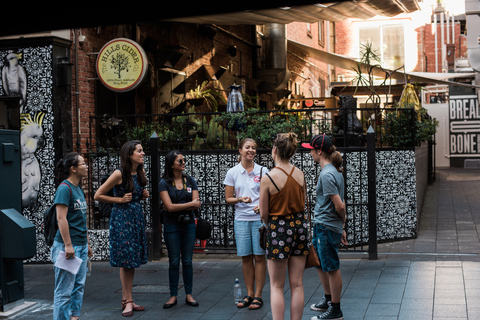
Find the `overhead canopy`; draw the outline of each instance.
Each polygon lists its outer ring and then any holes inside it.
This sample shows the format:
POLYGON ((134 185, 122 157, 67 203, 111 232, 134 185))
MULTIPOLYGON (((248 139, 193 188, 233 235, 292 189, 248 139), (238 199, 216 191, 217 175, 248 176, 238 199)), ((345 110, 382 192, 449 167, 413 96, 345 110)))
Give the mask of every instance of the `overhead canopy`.
POLYGON ((172 21, 189 23, 210 24, 230 25, 241 24, 253 24, 258 25, 263 24, 274 23, 287 24, 293 22, 306 22, 313 23, 321 20, 336 21, 334 22, 342 21, 348 18, 364 19, 368 19, 378 15, 389 17, 395 16, 399 14, 413 12, 419 10, 417 0, 366 0, 362 1, 339 1, 327 3, 320 1, 311 4, 303 5, 295 2, 295 6, 280 6, 277 2, 275 8, 260 9, 254 10, 239 10, 235 12, 226 13, 188 16, 166 19, 166 21, 172 21))
MULTIPOLYGON (((461 86, 472 87, 480 87, 469 84, 457 82, 449 81, 446 79, 464 77, 465 75, 460 73, 452 74, 448 73, 444 74, 432 73, 433 74, 426 73, 404 72, 387 69, 383 69, 378 66, 373 66, 362 64, 356 61, 355 59, 341 55, 327 52, 307 46, 298 42, 292 40, 288 40, 288 45, 296 48, 306 53, 311 57, 315 59, 334 66, 353 71, 353 68, 358 68, 359 63, 363 70, 367 68, 371 68, 372 74, 378 77, 385 78, 386 74, 390 74, 390 78, 402 82, 408 79, 412 82, 415 82, 427 84, 437 84, 461 86)), ((472 76, 472 73, 467 76, 472 76)))
POLYGON ((320 20, 340 21, 350 17, 362 19, 367 19, 377 15, 390 17, 403 13, 419 10, 417 0, 361 0, 357 1, 303 0, 250 1, 246 0, 233 3, 221 3, 209 1, 171 1, 165 4, 147 0, 127 1, 120 0, 113 3, 102 1, 92 2, 34 1, 20 7, 17 1, 2 1, 2 17, 0 21, 0 36, 8 36, 56 30, 124 24, 145 23, 157 21, 172 21, 214 24, 251 24, 305 22, 314 22, 320 20))

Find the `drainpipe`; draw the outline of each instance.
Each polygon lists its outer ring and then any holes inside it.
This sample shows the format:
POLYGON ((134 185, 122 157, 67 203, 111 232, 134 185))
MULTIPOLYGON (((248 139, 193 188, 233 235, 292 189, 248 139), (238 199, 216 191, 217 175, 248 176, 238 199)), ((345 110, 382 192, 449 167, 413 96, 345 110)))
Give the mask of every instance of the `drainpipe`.
MULTIPOLYGON (((452 35, 451 34, 452 39, 452 44, 455 44, 455 22, 453 13, 451 13, 451 20, 452 18, 451 22, 452 30, 451 29, 452 35)), ((459 51, 460 53, 460 50, 459 51)))
POLYGON ((78 49, 79 45, 78 36, 78 29, 74 29, 75 34, 74 39, 75 61, 75 90, 74 92, 76 100, 76 109, 77 139, 76 146, 77 144, 77 152, 81 153, 81 149, 80 126, 80 108, 79 103, 80 99, 79 98, 79 82, 78 77, 79 79, 78 54, 78 49))
MULTIPOLYGON (((476 71, 480 71, 480 44, 478 36, 480 33, 480 0, 465 0, 465 8, 466 24, 468 32, 467 35, 467 50, 468 60, 471 67, 476 71)), ((480 73, 477 73, 475 77, 475 81, 477 84, 480 83, 480 73)), ((476 89, 476 92, 480 99, 480 90, 476 89)))
POLYGON ((437 20, 436 13, 434 10, 434 18, 433 29, 435 48, 434 52, 435 54, 435 73, 438 72, 438 52, 437 33, 437 20))
POLYGON ((290 72, 287 68, 287 48, 286 25, 284 24, 273 23, 269 24, 266 24, 264 28, 265 44, 265 70, 259 70, 259 76, 262 81, 258 84, 258 92, 263 93, 272 92, 283 89, 287 84, 290 77, 290 72))
POLYGON ((440 20, 441 32, 441 60, 442 58, 441 65, 441 72, 444 72, 446 69, 445 65, 446 61, 446 54, 445 41, 445 37, 444 33, 445 33, 444 27, 445 29, 444 20, 444 11, 440 12, 440 16, 441 22, 440 20))

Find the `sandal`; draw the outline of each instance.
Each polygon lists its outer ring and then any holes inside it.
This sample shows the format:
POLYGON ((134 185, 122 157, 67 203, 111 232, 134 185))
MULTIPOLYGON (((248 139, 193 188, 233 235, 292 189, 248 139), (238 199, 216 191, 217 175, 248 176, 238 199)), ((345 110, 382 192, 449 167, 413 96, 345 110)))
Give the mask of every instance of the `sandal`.
MULTIPOLYGON (((145 307, 144 306, 138 305, 133 304, 133 311, 145 311, 145 307)), ((121 303, 122 310, 124 310, 126 306, 126 300, 122 300, 121 303)))
POLYGON ((238 309, 239 308, 243 308, 247 307, 252 303, 253 299, 253 298, 249 296, 245 296, 242 300, 242 301, 237 304, 238 309), (242 304, 241 306, 239 305, 242 304))
POLYGON ((132 305, 132 310, 130 311, 124 312, 126 311, 122 311, 122 316, 127 317, 132 317, 133 315, 133 301, 125 301, 125 308, 127 304, 131 303, 132 305))
POLYGON ((262 298, 258 297, 254 297, 253 300, 254 301, 250 303, 249 310, 254 310, 259 309, 263 306, 263 302, 262 298), (257 307, 252 307, 252 306, 256 306, 257 307))

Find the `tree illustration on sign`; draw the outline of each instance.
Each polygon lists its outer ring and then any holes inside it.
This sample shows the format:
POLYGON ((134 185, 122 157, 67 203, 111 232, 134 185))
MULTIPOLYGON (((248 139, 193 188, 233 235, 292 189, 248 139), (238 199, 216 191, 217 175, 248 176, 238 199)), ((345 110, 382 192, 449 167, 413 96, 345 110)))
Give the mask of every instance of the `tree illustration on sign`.
POLYGON ((130 66, 129 60, 129 56, 123 53, 117 53, 116 55, 112 56, 111 63, 111 68, 115 70, 115 74, 117 74, 119 79, 121 78, 121 72, 128 69, 130 66))

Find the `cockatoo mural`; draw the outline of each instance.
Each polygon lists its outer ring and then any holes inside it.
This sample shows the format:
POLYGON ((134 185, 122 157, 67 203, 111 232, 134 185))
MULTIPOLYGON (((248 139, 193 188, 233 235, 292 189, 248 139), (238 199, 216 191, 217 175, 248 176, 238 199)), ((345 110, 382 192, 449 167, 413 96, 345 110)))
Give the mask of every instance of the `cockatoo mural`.
POLYGON ((44 138, 42 126, 42 122, 45 115, 43 112, 39 112, 34 115, 33 121, 30 114, 24 114, 22 119, 20 136, 21 142, 22 166, 22 206, 34 210, 38 206, 37 202, 37 198, 40 187, 41 177, 41 172, 39 162, 35 155, 36 150, 44 146, 44 138))
POLYGON ((20 103, 20 113, 25 112, 24 108, 26 101, 27 79, 26 74, 24 69, 18 62, 22 57, 22 53, 14 53, 13 51, 9 51, 9 52, 5 59, 6 63, 2 69, 2 82, 5 95, 10 96, 19 96, 20 98, 19 105, 20 103))

